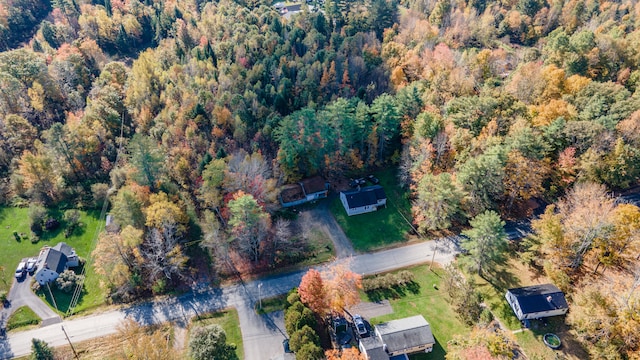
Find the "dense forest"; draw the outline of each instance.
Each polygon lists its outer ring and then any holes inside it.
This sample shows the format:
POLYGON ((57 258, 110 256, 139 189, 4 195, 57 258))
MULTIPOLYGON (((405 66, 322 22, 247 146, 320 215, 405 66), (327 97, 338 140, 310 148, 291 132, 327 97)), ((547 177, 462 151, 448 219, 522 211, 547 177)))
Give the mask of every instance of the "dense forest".
MULTIPOLYGON (((398 179, 410 192, 417 231, 431 233, 465 225, 474 217, 491 209, 507 219, 530 215, 535 203, 551 203, 568 195, 575 183, 603 184, 602 192, 626 190, 637 185, 640 165, 640 5, 634 1, 578 0, 457 1, 445 0, 331 0, 302 6, 303 11, 286 19, 265 1, 117 0, 0 0, 0 159, 0 205, 70 208, 101 208, 106 201, 121 231, 102 235, 95 260, 114 301, 127 300, 146 292, 162 292, 188 270, 184 242, 200 240, 220 268, 233 253, 254 264, 279 264, 293 246, 288 221, 278 214, 277 191, 286 183, 319 174, 331 180, 382 167, 398 167, 398 179)), ((638 351, 638 344, 625 346, 625 351, 638 351)))

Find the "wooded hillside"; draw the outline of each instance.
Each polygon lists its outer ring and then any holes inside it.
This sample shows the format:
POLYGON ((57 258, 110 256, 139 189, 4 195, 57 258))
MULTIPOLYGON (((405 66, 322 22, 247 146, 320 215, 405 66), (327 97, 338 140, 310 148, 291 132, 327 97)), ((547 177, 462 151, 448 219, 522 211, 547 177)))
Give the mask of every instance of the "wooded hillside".
POLYGON ((215 255, 239 252, 255 263, 276 258, 290 234, 289 224, 276 213, 279 186, 317 173, 333 180, 381 167, 399 167, 399 179, 412 193, 414 223, 421 232, 447 230, 491 209, 511 219, 531 213, 532 201, 551 203, 563 196, 577 181, 603 184, 610 190, 623 190, 637 185, 640 168, 640 4, 632 1, 577 0, 461 1, 329 0, 307 6, 287 20, 266 1, 112 0, 96 3, 86 0, 0 0, 0 119, 0 200, 4 205, 99 208, 105 199, 121 230, 115 243, 99 243, 103 257, 96 260, 112 293, 123 299, 146 290, 161 291, 187 270, 183 242, 199 240, 215 255))

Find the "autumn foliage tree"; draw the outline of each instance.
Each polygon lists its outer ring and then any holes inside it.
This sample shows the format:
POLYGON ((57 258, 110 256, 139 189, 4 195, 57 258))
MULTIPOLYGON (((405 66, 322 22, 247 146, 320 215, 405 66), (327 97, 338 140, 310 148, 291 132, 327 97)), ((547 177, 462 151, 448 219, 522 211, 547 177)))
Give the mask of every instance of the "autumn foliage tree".
POLYGON ((313 269, 309 270, 303 277, 300 285, 299 292, 301 300, 316 313, 322 315, 332 312, 341 313, 344 309, 354 305, 360 302, 358 290, 362 288, 362 281, 361 276, 350 271, 346 265, 342 264, 336 264, 321 273, 313 269))
POLYGON ((300 300, 313 311, 318 314, 325 314, 329 309, 327 301, 326 290, 325 285, 322 278, 321 273, 314 269, 310 269, 302 278, 298 289, 298 293, 300 296, 300 300))

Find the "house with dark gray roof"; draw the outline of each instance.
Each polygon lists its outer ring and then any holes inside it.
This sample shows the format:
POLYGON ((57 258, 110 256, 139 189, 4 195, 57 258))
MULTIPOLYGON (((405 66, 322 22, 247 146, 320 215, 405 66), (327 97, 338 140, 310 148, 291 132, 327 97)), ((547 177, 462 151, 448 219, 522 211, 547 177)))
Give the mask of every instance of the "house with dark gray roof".
POLYGON ((340 192, 340 198, 344 208, 348 215, 350 216, 377 211, 380 208, 386 205, 387 198, 383 187, 379 185, 375 185, 373 186, 365 187, 347 191, 340 192))
POLYGON ((435 344, 435 339, 430 328, 429 324, 422 315, 419 315, 391 321, 375 325, 374 336, 360 339, 359 344, 359 351, 369 360, 386 360, 400 358, 406 358, 406 355, 420 352, 424 352, 428 353, 432 351, 435 344))
POLYGON ((552 284, 541 284, 532 286, 510 289, 507 292, 505 296, 512 309, 519 320, 531 319, 535 319, 566 314, 568 310, 568 304, 562 291, 552 284))
POLYGON ((36 270, 34 276, 40 285, 44 285, 57 279, 60 273, 71 267, 79 265, 79 260, 75 250, 63 242, 62 242, 53 247, 46 246, 41 249, 36 265, 36 270))

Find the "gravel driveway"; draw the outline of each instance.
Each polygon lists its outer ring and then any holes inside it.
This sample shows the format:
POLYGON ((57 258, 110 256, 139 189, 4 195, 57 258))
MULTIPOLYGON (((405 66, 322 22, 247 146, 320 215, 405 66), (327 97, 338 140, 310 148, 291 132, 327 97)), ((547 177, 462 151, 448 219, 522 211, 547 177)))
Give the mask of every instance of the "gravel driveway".
POLYGON ((334 195, 321 201, 315 208, 301 212, 298 219, 299 222, 304 222, 309 226, 317 228, 324 232, 328 238, 330 238, 334 246, 336 257, 340 259, 349 257, 355 254, 352 244, 328 208, 335 195, 334 195))

